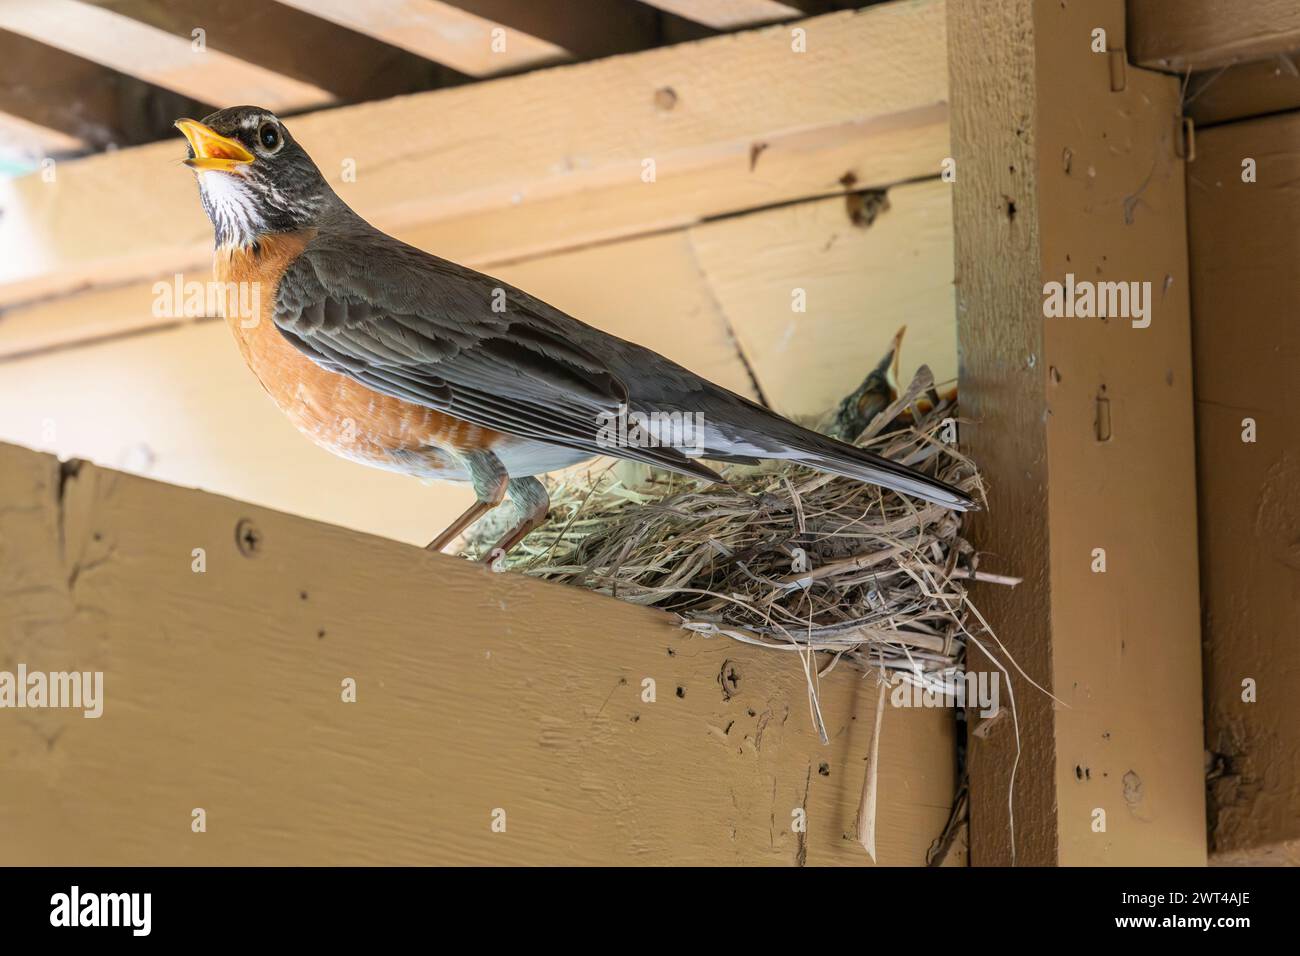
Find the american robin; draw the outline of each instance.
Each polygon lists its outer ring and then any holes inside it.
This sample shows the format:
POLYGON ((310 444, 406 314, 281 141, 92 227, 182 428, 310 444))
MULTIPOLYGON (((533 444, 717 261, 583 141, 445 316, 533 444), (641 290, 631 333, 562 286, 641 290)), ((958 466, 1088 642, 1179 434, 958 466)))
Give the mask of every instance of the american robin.
POLYGON ((264 109, 243 105, 175 123, 190 143, 186 164, 197 173, 201 201, 215 231, 214 276, 222 283, 258 283, 257 316, 226 315, 246 362, 279 407, 312 441, 345 458, 414 476, 470 482, 478 501, 427 547, 439 551, 508 495, 520 511, 519 520, 497 547, 508 550, 544 519, 550 500, 536 476, 606 453, 714 482, 723 480, 699 459, 747 463, 776 458, 893 489, 960 511, 974 506, 966 493, 898 463, 808 430, 644 348, 588 326, 519 289, 401 242, 370 225, 343 202, 277 116, 264 109), (636 425, 629 430, 610 427, 615 419, 636 425), (678 442, 682 423, 695 433, 678 442))

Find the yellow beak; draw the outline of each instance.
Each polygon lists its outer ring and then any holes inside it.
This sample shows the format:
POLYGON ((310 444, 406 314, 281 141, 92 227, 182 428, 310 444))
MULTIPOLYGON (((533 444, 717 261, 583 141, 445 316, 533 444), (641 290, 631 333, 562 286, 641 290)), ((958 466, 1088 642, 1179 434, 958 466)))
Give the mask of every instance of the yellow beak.
POLYGON ((255 158, 239 141, 221 135, 202 123, 191 119, 179 119, 174 124, 184 135, 195 153, 194 157, 184 161, 190 168, 198 170, 216 170, 229 172, 240 166, 252 163, 255 158))

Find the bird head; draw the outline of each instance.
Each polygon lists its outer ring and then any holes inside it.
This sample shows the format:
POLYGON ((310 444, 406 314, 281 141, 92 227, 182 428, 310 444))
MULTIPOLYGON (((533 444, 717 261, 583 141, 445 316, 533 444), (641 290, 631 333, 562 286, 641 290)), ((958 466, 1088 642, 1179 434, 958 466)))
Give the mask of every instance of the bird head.
POLYGON ((248 245, 266 233, 294 231, 312 226, 336 198, 316 165, 275 115, 259 107, 241 106, 217 111, 201 121, 181 119, 174 123, 190 143, 185 164, 197 173, 202 204, 214 228, 217 245, 248 245))

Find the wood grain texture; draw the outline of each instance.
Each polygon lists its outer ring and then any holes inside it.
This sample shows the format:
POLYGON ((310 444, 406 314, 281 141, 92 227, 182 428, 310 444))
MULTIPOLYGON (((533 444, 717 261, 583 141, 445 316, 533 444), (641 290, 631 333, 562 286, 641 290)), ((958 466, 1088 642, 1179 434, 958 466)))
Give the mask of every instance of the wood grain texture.
POLYGON ((1300 730, 1295 719, 1295 688, 1300 685, 1300 551, 1300 416, 1292 396, 1300 364, 1300 334, 1294 321, 1295 302, 1300 301, 1300 201, 1293 186, 1300 178, 1300 112, 1206 130, 1198 139, 1196 162, 1189 167, 1188 200, 1198 444, 1202 586, 1206 653, 1206 733, 1217 771, 1209 789, 1212 858, 1282 862, 1300 855, 1300 730), (1255 182, 1243 182, 1243 160, 1256 162, 1255 182), (1243 442, 1244 420, 1256 422, 1256 442, 1243 442), (1247 679, 1257 685, 1254 701, 1242 700, 1247 679))
MULTIPOLYGON (((1089 51, 1091 29, 1101 25, 1111 38, 1123 36, 1123 4, 961 3, 949 4, 953 89, 953 138, 958 170, 954 201, 960 371, 963 412, 975 420, 961 436, 991 485, 990 508, 972 524, 971 540, 999 566, 1026 578, 1015 590, 977 587, 974 598, 1021 667, 1064 702, 1056 706, 1021 679, 1016 684, 1024 749, 1016 779, 1017 862, 1070 864, 1201 863, 1205 860, 1196 568, 1196 526, 1183 165, 1177 157, 1179 91, 1176 79, 1128 68, 1126 88, 1112 92, 1107 57, 1089 51), (1153 290, 1151 327, 1137 330, 1124 320, 1044 318, 1044 282, 1063 281, 1067 272, 1094 281, 1149 281, 1153 290), (1112 423, 1103 441, 1097 432, 1100 398, 1112 423), (1107 572, 1091 572, 1096 547, 1107 553, 1107 572), (1106 831, 1093 830, 1098 809, 1106 813, 1106 831)), ((1010 861, 1007 785, 1016 749, 1006 722, 972 745, 972 859, 980 865, 1010 861)))
MULTIPOLYGON (((934 174, 936 158, 947 154, 946 71, 941 2, 872 8, 800 22, 808 37, 807 53, 794 53, 787 28, 781 27, 296 118, 289 125, 345 200, 378 226, 420 246, 480 267, 686 225, 711 217, 840 192, 846 173, 862 188, 934 174), (655 182, 643 182, 644 160, 655 160, 655 182), (344 162, 355 165, 355 182, 343 182, 344 162)), ((197 201, 191 175, 176 162, 184 147, 179 140, 62 165, 55 183, 19 179, 0 228, 0 306, 10 307, 84 289, 146 280, 205 265, 212 233, 197 201)))
MULTIPOLYGON (((66 710, 0 710, 6 785, 0 789, 0 862, 7 864, 560 864, 864 864, 867 857, 850 836, 874 717, 874 691, 843 667, 820 682, 831 741, 823 747, 812 732, 801 669, 791 656, 685 635, 662 614, 212 496, 0 445, 0 660, 36 669, 104 671, 104 715, 95 721, 66 710), (237 551, 233 530, 245 518, 259 533, 255 555, 237 551), (729 699, 718 683, 724 663, 740 680, 729 699), (190 832, 193 808, 206 810, 206 833, 190 832), (193 573, 191 549, 206 548, 207 570, 193 573), (357 703, 341 701, 343 679, 357 681, 357 703), (792 832, 793 810, 806 808, 807 833, 792 832), (641 700, 644 679, 656 681, 656 702, 641 700), (505 810, 506 832, 492 833, 492 814, 505 810)), ((888 710, 882 732, 878 849, 881 864, 918 864, 946 818, 953 787, 951 714, 943 710, 888 710)))
MULTIPOLYGON (((1038 109, 1032 3, 949 1, 948 16, 953 151, 959 179, 952 193, 953 209, 960 397, 964 416, 973 421, 961 430, 962 445, 991 483, 989 509, 970 518, 970 539, 999 558, 997 570, 1022 576, 1024 583, 1014 589, 975 586, 977 603, 1025 672, 1041 682, 1051 674, 1052 656, 1048 553, 1046 434, 1041 422, 1046 393, 1043 374, 1028 358, 1042 355, 1040 252, 1036 138, 1031 122, 1038 109), (1008 216, 1009 201, 1016 203, 1016 217, 1008 216)), ((1050 703, 1035 693, 1018 694, 1024 751, 1016 779, 1017 863, 1047 865, 1057 861, 1055 809, 1055 750, 1050 703)), ((971 859, 975 865, 1006 864, 1012 859, 1007 804, 1016 743, 1004 725, 1002 732, 971 742, 971 859)), ((975 652, 969 666, 989 668, 975 652)))
POLYGON ((1291 0, 1199 0, 1193 3, 1182 0, 1129 0, 1127 23, 1130 60, 1145 67, 1180 72, 1210 68, 1269 57, 1300 49, 1300 5, 1291 0))

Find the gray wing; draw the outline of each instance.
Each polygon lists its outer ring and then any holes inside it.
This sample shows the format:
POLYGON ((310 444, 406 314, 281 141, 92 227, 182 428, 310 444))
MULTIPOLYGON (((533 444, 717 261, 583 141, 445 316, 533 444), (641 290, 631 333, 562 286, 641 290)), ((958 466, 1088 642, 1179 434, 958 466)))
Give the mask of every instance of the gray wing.
POLYGON ((348 234, 346 243, 318 236, 289 267, 277 286, 273 321, 287 340, 324 369, 348 376, 374 390, 488 428, 593 454, 614 454, 694 476, 720 481, 716 473, 670 447, 608 448, 597 441, 603 423, 628 401, 628 386, 592 346, 602 334, 517 289, 450 262, 428 255, 366 226, 348 234))

